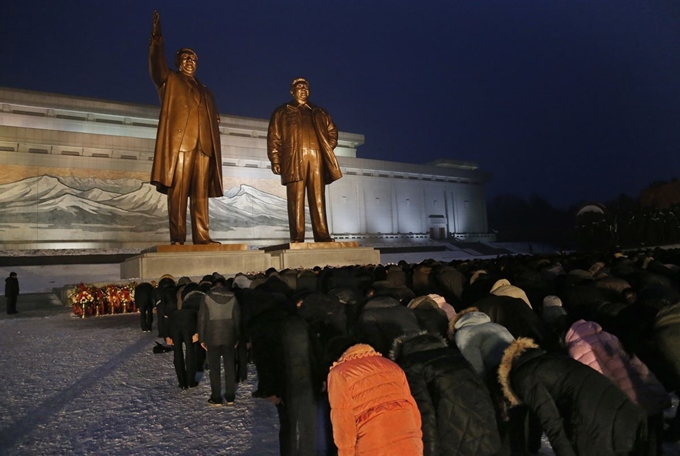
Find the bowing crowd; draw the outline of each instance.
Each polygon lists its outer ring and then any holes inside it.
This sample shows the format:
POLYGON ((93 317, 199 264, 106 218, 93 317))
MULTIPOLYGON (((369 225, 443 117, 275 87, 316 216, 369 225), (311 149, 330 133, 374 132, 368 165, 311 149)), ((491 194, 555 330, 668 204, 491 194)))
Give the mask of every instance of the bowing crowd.
POLYGON ((544 433, 556 455, 661 455, 664 441, 680 440, 680 417, 670 414, 671 394, 680 390, 680 251, 659 249, 651 251, 589 255, 513 256, 445 263, 429 260, 417 264, 367 265, 262 272, 226 278, 215 272, 194 283, 191 279, 163 276, 158 284, 139 283, 135 293, 143 331, 150 331, 155 307, 159 334, 172 349, 179 388, 186 389, 196 386, 197 371, 209 368, 210 405, 233 405, 238 383, 247 378, 249 361, 256 367, 258 386, 252 395, 275 404, 280 422, 279 441, 281 455, 528 455, 539 451, 544 433))

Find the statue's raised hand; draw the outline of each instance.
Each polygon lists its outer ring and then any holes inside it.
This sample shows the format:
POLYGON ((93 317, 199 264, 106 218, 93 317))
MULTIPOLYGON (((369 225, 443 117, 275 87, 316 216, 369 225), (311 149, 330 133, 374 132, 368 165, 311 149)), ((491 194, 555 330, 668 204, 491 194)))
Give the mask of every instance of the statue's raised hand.
POLYGON ((152 35, 153 36, 159 36, 162 34, 161 29, 160 15, 158 11, 154 10, 153 20, 152 35))

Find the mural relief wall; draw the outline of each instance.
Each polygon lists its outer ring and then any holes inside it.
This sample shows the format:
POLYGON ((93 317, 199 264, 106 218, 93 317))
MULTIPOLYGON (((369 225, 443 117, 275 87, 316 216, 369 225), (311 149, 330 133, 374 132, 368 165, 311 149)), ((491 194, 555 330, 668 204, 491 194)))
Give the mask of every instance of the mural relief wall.
MULTIPOLYGON (((29 176, 31 168, 16 166, 3 166, 0 178, 0 236, 4 242, 34 240, 38 242, 76 242, 83 241, 139 243, 165 243, 168 237, 166 197, 147 182, 148 176, 143 173, 122 173, 117 179, 111 171, 58 168, 38 168, 40 174, 29 176)), ((248 179, 248 184, 236 182, 235 178, 227 178, 224 198, 210 198, 210 226, 214 237, 221 240, 272 239, 286 238, 288 229, 285 198, 255 188, 258 179, 248 179)), ((263 179, 263 187, 271 187, 270 183, 263 179)))

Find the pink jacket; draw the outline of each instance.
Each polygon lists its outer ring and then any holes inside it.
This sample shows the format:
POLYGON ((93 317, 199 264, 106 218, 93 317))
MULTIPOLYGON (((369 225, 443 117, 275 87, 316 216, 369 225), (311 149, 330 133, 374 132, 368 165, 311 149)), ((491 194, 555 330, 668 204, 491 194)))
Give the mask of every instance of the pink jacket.
POLYGON ((423 448, 420 413, 410 391, 404 372, 397 364, 382 356, 369 345, 358 344, 349 348, 331 368, 328 377, 328 389, 334 440, 338 448, 338 456, 359 455, 382 456, 419 456, 423 454, 423 448))
POLYGON ((649 415, 660 413, 671 405, 669 396, 660 382, 641 360, 635 356, 629 356, 620 343, 617 337, 607 332, 603 331, 600 325, 591 321, 579 320, 574 323, 566 334, 565 341, 570 356, 574 359, 593 368, 610 379, 626 393, 632 401, 646 409, 649 415))

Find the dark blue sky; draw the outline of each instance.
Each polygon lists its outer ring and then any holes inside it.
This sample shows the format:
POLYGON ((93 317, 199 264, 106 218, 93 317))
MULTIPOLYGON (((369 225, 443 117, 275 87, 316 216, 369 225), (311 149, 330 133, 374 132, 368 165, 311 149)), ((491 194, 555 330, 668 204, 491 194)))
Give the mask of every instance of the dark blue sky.
POLYGON ((304 76, 311 82, 311 100, 328 109, 340 130, 364 134, 367 142, 357 150, 359 157, 416 163, 446 158, 474 161, 495 177, 488 187, 488 197, 503 193, 543 196, 554 205, 565 206, 580 200, 607 201, 622 192, 635 196, 652 181, 680 177, 680 0, 430 0, 426 1, 342 0, 197 1, 93 0, 36 1, 26 0, 0 3, 0 86, 156 105, 159 101, 147 70, 148 37, 154 8, 160 11, 168 55, 183 46, 195 48, 199 56, 197 76, 214 92, 221 113, 267 119, 275 107, 289 99, 288 86, 293 77, 304 76))

